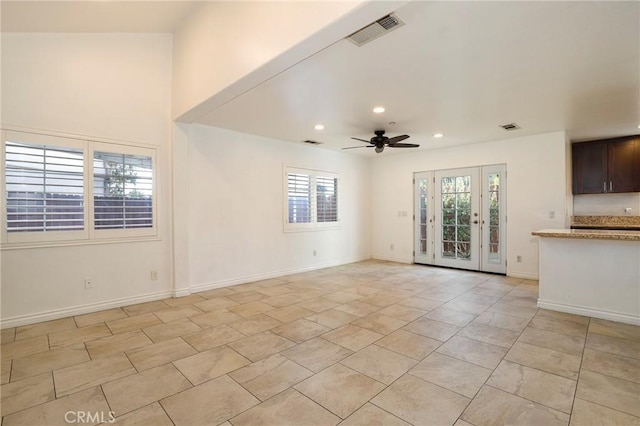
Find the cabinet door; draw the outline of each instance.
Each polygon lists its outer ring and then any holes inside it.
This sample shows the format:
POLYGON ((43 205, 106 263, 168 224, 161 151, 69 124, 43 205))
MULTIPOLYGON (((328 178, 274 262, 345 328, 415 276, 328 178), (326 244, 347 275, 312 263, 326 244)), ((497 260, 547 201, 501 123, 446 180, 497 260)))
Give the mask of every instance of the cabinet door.
POLYGON ((640 147, 637 139, 630 140, 610 141, 608 144, 608 175, 607 192, 619 193, 640 191, 640 176, 637 165, 640 154, 640 147))
POLYGON ((604 193, 608 189, 607 166, 607 145, 603 142, 589 142, 587 143, 576 143, 572 145, 573 188, 573 194, 587 194, 604 193))

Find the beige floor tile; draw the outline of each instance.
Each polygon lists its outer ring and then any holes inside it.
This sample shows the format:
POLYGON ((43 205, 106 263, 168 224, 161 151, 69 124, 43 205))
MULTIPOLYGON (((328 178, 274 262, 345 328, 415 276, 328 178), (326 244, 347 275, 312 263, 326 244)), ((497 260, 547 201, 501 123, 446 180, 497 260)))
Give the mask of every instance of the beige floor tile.
POLYGON ((81 315, 75 316, 75 321, 78 327, 83 327, 104 322, 115 319, 126 318, 127 316, 123 309, 119 308, 115 308, 102 311, 81 315))
POLYGON ((497 346, 508 348, 510 348, 517 339, 520 333, 494 327, 477 324, 471 324, 462 329, 458 335, 462 337, 467 337, 497 346))
POLYGON ((113 334, 120 334, 149 327, 163 322, 160 319, 151 313, 143 314, 126 318, 108 321, 106 323, 113 334))
MULTIPOLYGON (((411 292, 407 293, 407 295, 401 296, 396 295, 382 292, 360 299, 361 302, 369 304, 378 306, 379 308, 386 307, 391 305, 396 304, 401 301, 408 297, 411 292)), ((401 292, 398 290, 397 295, 401 292)))
POLYGON ((287 323, 309 316, 314 314, 314 312, 310 310, 299 307, 294 305, 281 308, 266 312, 265 314, 283 323, 287 323))
POLYGON ((285 285, 276 285, 274 286, 269 286, 265 287, 263 286, 256 291, 260 293, 264 294, 270 297, 275 297, 288 294, 292 292, 293 290, 285 285))
POLYGON ((243 368, 236 370, 228 375, 262 401, 264 401, 302 381, 314 373, 279 354, 275 354, 243 368))
POLYGON ((588 333, 586 343, 586 347, 600 351, 629 357, 636 359, 640 359, 640 343, 631 340, 609 336, 593 333, 588 333))
POLYGON ((572 355, 581 356, 585 343, 585 338, 574 336, 569 336, 565 334, 558 333, 531 327, 526 327, 517 341, 524 343, 555 350, 572 355))
POLYGON ((14 360, 11 375, 13 381, 21 380, 25 378, 84 362, 90 360, 89 354, 82 343, 42 352, 14 360))
POLYGON ((455 426, 475 426, 461 419, 458 419, 454 425, 455 426))
POLYGON ((173 426, 173 423, 157 401, 151 404, 133 411, 117 418, 115 422, 107 423, 116 426, 173 426))
POLYGON ((347 417, 384 388, 383 384, 344 366, 337 364, 311 377, 294 387, 294 388, 343 419, 347 417))
POLYGON ((259 300, 276 308, 280 308, 296 304, 305 300, 292 294, 281 294, 283 295, 274 296, 259 300))
POLYGON ((300 343, 327 332, 331 330, 330 329, 314 322, 303 319, 298 320, 272 329, 273 332, 295 342, 300 343))
POLYGON ((424 424, 425 420, 434 425, 453 424, 468 404, 469 399, 458 394, 437 386, 411 375, 406 374, 370 401, 379 407, 408 422, 417 425, 424 424))
POLYGON ((335 309, 344 312, 360 317, 363 317, 373 313, 381 309, 380 306, 375 305, 359 301, 354 301, 337 306, 335 309))
POLYGON ((640 360, 632 358, 602 352, 586 348, 583 356, 581 368, 592 371, 633 382, 640 383, 640 360))
POLYGON ((49 334, 49 344, 51 349, 63 346, 73 345, 72 344, 85 342, 112 335, 110 331, 104 323, 100 323, 80 328, 57 332, 49 334))
POLYGON ((1 398, 0 401, 2 409, 2 417, 55 399, 54 385, 51 373, 45 373, 40 375, 2 385, 0 389, 1 398))
POLYGON ((442 344, 443 342, 419 335, 403 330, 397 330, 392 333, 377 341, 375 345, 383 347, 416 360, 421 360, 424 358, 442 344))
POLYGON ((92 359, 103 358, 123 352, 142 347, 151 345, 153 343, 141 330, 138 330, 106 337, 84 343, 92 359))
POLYGON ((248 291, 246 292, 236 293, 232 295, 226 295, 227 298, 239 304, 243 304, 263 299, 268 297, 267 295, 253 291, 248 291))
POLYGON ((473 398, 493 371, 473 364, 434 352, 410 370, 409 374, 470 398, 473 398))
POLYGON ((522 332, 528 324, 529 320, 521 318, 494 312, 482 312, 474 321, 474 323, 505 329, 517 332, 522 332))
POLYGON ((500 301, 515 306, 520 307, 533 308, 537 307, 537 297, 533 295, 513 295, 509 293, 502 298, 500 301))
POLYGON ((442 305, 443 308, 476 315, 478 315, 486 310, 489 306, 489 304, 481 304, 458 299, 455 299, 442 305))
POLYGON ((539 309, 537 313, 537 317, 542 317, 553 318, 568 321, 574 322, 581 325, 589 325, 589 317, 571 314, 562 312, 554 311, 543 309, 539 309))
POLYGON ((226 309, 217 311, 213 311, 206 313, 198 315, 188 318, 202 328, 214 327, 243 319, 243 318, 235 313, 227 311, 226 309))
POLYGON ((10 328, 2 329, 0 333, 0 341, 2 344, 9 343, 15 341, 16 327, 12 327, 10 328))
POLYGON ((175 338, 125 352, 126 354, 137 370, 142 371, 179 359, 196 354, 196 350, 180 338, 175 338))
POLYGON ((537 425, 552 426, 566 426, 569 421, 569 416, 561 412, 535 403, 507 392, 488 386, 484 386, 476 397, 466 409, 460 418, 476 426, 492 426, 497 424, 525 426, 537 425))
POLYGON ((318 313, 322 312, 340 305, 340 303, 321 297, 319 297, 296 304, 296 306, 318 313))
POLYGON ((573 380, 577 380, 581 362, 581 357, 528 344, 517 342, 510 350, 506 356, 505 359, 516 363, 545 371, 550 373, 559 375, 573 380))
POLYGON ((317 314, 309 316, 305 319, 312 321, 329 328, 334 329, 340 327, 353 321, 358 319, 359 317, 355 315, 344 312, 334 309, 329 309, 317 314))
POLYGON ((174 308, 170 308, 154 312, 154 316, 155 315, 162 321, 166 323, 193 316, 203 313, 203 310, 201 310, 192 305, 185 305, 178 307, 174 308))
POLYGON ((471 339, 459 336, 455 336, 441 346, 436 351, 443 354, 465 361, 490 369, 495 369, 506 354, 508 349, 471 339))
POLYGON ((340 419, 322 407, 303 395, 293 389, 289 389, 273 398, 254 407, 236 417, 231 420, 234 426, 263 426, 286 425, 325 426, 336 425, 340 419))
POLYGON ((45 335, 35 337, 3 344, 0 349, 0 354, 3 359, 17 358, 49 350, 49 344, 48 337, 45 335))
POLYGON ((364 297, 350 292, 338 291, 322 296, 327 299, 341 304, 348 303, 352 301, 364 299, 362 298, 364 297))
POLYGON ((587 370, 582 370, 580 376, 576 393, 576 397, 632 415, 640 418, 640 384, 635 383, 623 380, 587 370))
POLYGON ((503 361, 494 372, 487 384, 494 387, 569 414, 571 411, 576 386, 576 382, 572 380, 542 371, 507 361, 503 361))
POLYGON ((258 314, 251 317, 234 322, 228 323, 229 326, 246 335, 251 335, 266 331, 279 326, 283 323, 264 314, 258 314))
POLYGON ((427 313, 424 317, 429 319, 454 325, 458 327, 463 327, 465 326, 476 318, 475 314, 466 313, 445 308, 446 307, 441 307, 427 313))
POLYGON ((227 344, 228 343, 247 337, 246 336, 225 324, 223 324, 212 328, 208 328, 202 331, 187 335, 183 337, 184 340, 199 351, 203 351, 227 344))
POLYGON ((593 318, 591 321, 589 327, 589 332, 594 333, 633 340, 640 342, 640 326, 620 323, 593 318))
POLYGON ((301 365, 315 372, 318 372, 352 354, 353 352, 340 346, 320 338, 315 338, 286 350, 281 354, 291 359, 301 365))
POLYGON ((81 410, 92 413, 98 413, 97 421, 90 421, 81 424, 86 425, 94 425, 102 422, 102 419, 109 420, 109 415, 110 409, 99 387, 90 389, 48 402, 4 417, 2 424, 4 426, 23 426, 46 425, 59 425, 70 424, 65 419, 65 414, 71 411, 74 413, 67 418, 72 421, 77 421, 77 417, 75 411, 81 410))
POLYGON ((163 302, 172 307, 176 307, 198 303, 206 300, 205 298, 197 294, 192 294, 192 295, 174 298, 164 299, 163 302))
POLYGON ((216 425, 241 413, 261 402, 230 378, 225 375, 197 386, 185 391, 162 400, 161 404, 176 426, 216 425))
POLYGON ((9 358, 7 359, 1 359, 1 380, 0 384, 4 385, 10 381, 10 378, 13 360, 9 358))
POLYGON ((233 286, 229 287, 217 288, 211 290, 195 293, 208 299, 218 297, 223 297, 230 296, 238 294, 233 291, 233 286))
POLYGON ((587 329, 587 325, 579 324, 573 321, 554 318, 541 316, 536 316, 530 321, 529 326, 541 329, 583 338, 586 337, 587 329))
POLYGON ((158 301, 147 302, 128 306, 122 308, 130 317, 139 316, 143 314, 149 313, 169 308, 172 307, 167 304, 162 300, 158 301))
POLYGON ((143 331, 154 343, 197 332, 203 329, 188 319, 184 319, 176 320, 171 322, 154 325, 143 329, 143 331))
POLYGON ((256 301, 234 306, 227 308, 228 311, 235 313, 245 318, 276 309, 274 306, 265 303, 261 301, 256 301))
POLYGON ((536 314, 538 310, 536 307, 522 307, 511 305, 505 302, 499 301, 487 309, 487 311, 500 313, 502 314, 514 316, 526 319, 532 319, 536 314))
POLYGON ((399 319, 405 321, 410 322, 415 320, 427 313, 427 311, 421 309, 413 308, 399 304, 395 304, 387 307, 379 311, 378 313, 399 319))
POLYGON ((640 418, 633 416, 590 402, 576 398, 573 407, 570 424, 573 426, 587 426, 610 425, 618 425, 623 426, 640 425, 640 418))
POLYGON ((389 385, 409 370, 416 364, 416 360, 407 357, 397 353, 375 345, 371 345, 343 360, 342 359, 341 364, 366 375, 377 381, 389 385))
POLYGON ((477 287, 466 293, 458 297, 458 299, 472 302, 482 304, 490 305, 498 301, 503 296, 507 293, 503 290, 491 289, 477 287))
POLYGON ((190 388, 192 387, 188 380, 171 364, 166 364, 161 366, 111 382, 103 384, 102 388, 110 406, 117 416, 119 416, 190 388))
POLYGON ((250 361, 227 346, 222 346, 175 361, 173 363, 193 385, 197 385, 209 380, 220 376, 250 364, 250 361))
POLYGON ((352 351, 357 351, 373 343, 383 337, 383 335, 366 329, 349 324, 337 329, 322 335, 324 339, 340 345, 352 351))
POLYGON ((345 291, 351 292, 362 296, 370 296, 381 291, 381 289, 364 285, 354 285, 354 286, 346 289, 345 291))
POLYGON ((56 389, 56 396, 59 397, 74 393, 79 391, 88 389, 101 384, 134 374, 137 372, 125 354, 121 353, 110 357, 93 360, 60 369, 53 372, 56 389))
POLYGON ((358 326, 383 335, 386 335, 406 325, 409 322, 378 313, 374 313, 353 322, 350 324, 358 326))
POLYGON ((76 323, 72 317, 66 318, 17 327, 15 335, 15 340, 18 341, 42 335, 68 330, 76 329, 76 323))
POLYGON ((427 298, 421 297, 414 297, 405 299, 397 303, 398 304, 426 311, 429 311, 437 308, 445 303, 446 301, 435 300, 427 298))
POLYGON ((282 351, 295 345, 295 343, 283 337, 277 335, 269 331, 257 334, 229 343, 229 346, 247 358, 254 362, 278 352, 282 351))
POLYGON ((437 321, 436 321, 423 317, 405 326, 403 330, 418 334, 423 336, 442 341, 446 341, 459 331, 461 329, 453 325, 437 321))
POLYGON ((195 303, 194 306, 203 311, 207 312, 219 310, 224 309, 228 307, 238 305, 238 303, 232 300, 227 297, 214 297, 207 300, 195 303))
POLYGON ((340 426, 410 426, 409 424, 402 420, 370 403, 367 403, 341 423, 340 426))

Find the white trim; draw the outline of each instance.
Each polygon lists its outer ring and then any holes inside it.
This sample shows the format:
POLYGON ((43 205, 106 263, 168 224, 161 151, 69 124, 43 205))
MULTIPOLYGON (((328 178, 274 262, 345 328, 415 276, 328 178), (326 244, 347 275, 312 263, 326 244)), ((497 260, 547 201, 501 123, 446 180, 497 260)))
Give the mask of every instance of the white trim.
POLYGON ((533 280, 539 280, 539 278, 538 274, 532 274, 519 272, 515 272, 507 271, 506 276, 510 277, 526 279, 533 280))
POLYGON ((631 324, 640 326, 640 317, 622 313, 601 310, 589 307, 563 304, 538 299, 537 305, 539 308, 574 314, 607 320, 631 324))
POLYGON ((172 296, 173 298, 177 298, 191 295, 192 293, 191 289, 189 288, 183 288, 179 289, 175 289, 171 291, 172 296))
POLYGON ((146 302, 170 298, 172 297, 172 291, 164 291, 160 292, 111 300, 109 301, 58 309, 32 314, 22 315, 0 320, 1 329, 25 325, 51 320, 100 311, 107 309, 131 305, 146 302))
POLYGON ((214 289, 268 279, 280 277, 332 267, 373 259, 369 256, 362 256, 354 258, 335 260, 304 267, 281 270, 258 274, 248 275, 240 277, 193 285, 190 288, 192 293, 197 293, 214 289))
POLYGON ((404 257, 396 256, 391 256, 384 254, 379 254, 375 253, 371 256, 373 260, 379 260, 393 262, 408 264, 413 264, 413 257, 412 255, 404 257))

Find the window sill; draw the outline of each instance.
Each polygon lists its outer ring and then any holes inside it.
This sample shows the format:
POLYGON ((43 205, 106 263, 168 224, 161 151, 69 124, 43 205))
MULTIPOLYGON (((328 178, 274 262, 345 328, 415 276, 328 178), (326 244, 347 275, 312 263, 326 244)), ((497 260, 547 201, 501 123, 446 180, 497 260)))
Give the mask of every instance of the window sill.
POLYGON ((162 241, 161 236, 153 235, 155 236, 143 237, 115 238, 109 239, 82 240, 62 241, 29 242, 19 243, 4 243, 0 244, 0 251, 11 250, 20 250, 44 248, 71 247, 76 246, 85 246, 111 244, 119 244, 134 243, 158 241, 162 241))
POLYGON ((296 228, 288 227, 284 227, 284 233, 289 233, 312 232, 327 231, 336 230, 340 230, 342 226, 338 225, 332 226, 327 226, 305 227, 296 228))

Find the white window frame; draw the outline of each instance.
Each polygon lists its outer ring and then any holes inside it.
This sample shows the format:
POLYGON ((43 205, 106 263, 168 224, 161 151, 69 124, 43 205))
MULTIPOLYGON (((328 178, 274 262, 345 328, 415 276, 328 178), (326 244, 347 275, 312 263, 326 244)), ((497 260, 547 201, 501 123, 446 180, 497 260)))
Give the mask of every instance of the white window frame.
POLYGON ((340 179, 338 173, 284 165, 283 170, 283 214, 284 232, 317 231, 321 230, 340 229, 340 222, 341 192, 340 179), (306 223, 289 223, 288 174, 301 174, 310 176, 311 184, 311 221, 306 223), (323 177, 337 180, 337 220, 334 222, 317 222, 317 177, 323 177))
POLYGON ((19 130, 1 130, 2 144, 0 151, 0 161, 2 168, 0 175, 0 185, 2 192, 0 199, 0 221, 1 225, 0 240, 2 249, 20 249, 24 248, 120 242, 138 241, 159 238, 158 225, 158 205, 159 201, 158 180, 158 153, 156 147, 139 145, 131 143, 91 140, 67 136, 60 136, 43 132, 39 133, 19 130), (6 141, 37 145, 57 146, 81 149, 83 153, 84 175, 84 229, 73 231, 53 231, 49 232, 37 231, 7 232, 6 189, 6 141), (152 160, 152 204, 153 224, 150 228, 94 230, 93 169, 93 151, 101 151, 125 154, 149 156, 152 160))

